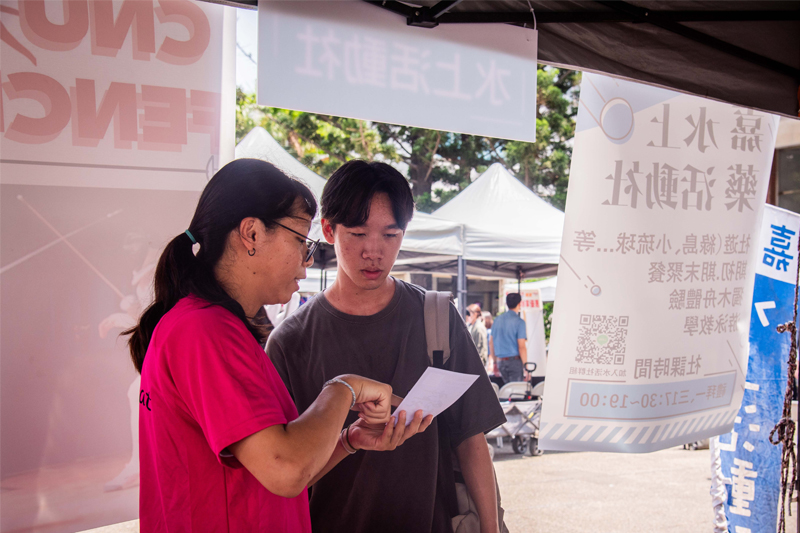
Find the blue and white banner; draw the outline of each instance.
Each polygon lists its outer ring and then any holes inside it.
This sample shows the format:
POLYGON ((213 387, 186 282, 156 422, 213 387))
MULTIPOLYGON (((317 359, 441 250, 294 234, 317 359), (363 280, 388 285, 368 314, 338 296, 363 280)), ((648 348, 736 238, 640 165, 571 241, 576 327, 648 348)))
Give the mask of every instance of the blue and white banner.
POLYGON ((794 286, 797 270, 797 240, 800 229, 800 215, 766 205, 763 218, 751 316, 749 361, 743 401, 732 432, 720 437, 720 445, 723 475, 728 479, 728 498, 725 507, 730 533, 760 533, 775 532, 780 488, 781 447, 772 445, 768 438, 770 431, 781 418, 787 378, 787 359, 791 337, 776 331, 776 326, 793 319, 794 286))

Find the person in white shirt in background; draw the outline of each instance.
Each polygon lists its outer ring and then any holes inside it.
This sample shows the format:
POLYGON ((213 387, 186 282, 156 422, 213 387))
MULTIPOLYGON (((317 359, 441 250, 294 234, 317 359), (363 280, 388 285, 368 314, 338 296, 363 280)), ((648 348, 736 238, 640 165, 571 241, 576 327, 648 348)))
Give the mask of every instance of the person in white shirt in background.
POLYGON ((477 304, 473 304, 467 307, 469 314, 466 318, 466 322, 471 336, 475 344, 482 362, 486 365, 488 357, 488 346, 487 333, 482 314, 481 307, 477 304))

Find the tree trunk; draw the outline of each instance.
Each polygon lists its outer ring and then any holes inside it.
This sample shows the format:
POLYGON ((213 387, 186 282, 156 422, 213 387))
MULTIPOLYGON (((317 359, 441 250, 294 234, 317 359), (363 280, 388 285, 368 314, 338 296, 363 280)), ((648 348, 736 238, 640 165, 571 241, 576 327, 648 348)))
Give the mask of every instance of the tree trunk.
POLYGON ((431 184, 426 178, 429 164, 424 144, 421 140, 422 135, 418 133, 407 136, 406 142, 411 148, 411 155, 406 159, 409 166, 409 178, 412 185, 412 191, 414 196, 419 196, 426 193, 430 194, 431 190, 431 184))
POLYGON ((360 141, 365 154, 370 161, 374 158, 374 156, 369 146, 365 135, 363 122, 359 120, 358 123, 360 141))
POLYGON ((413 189, 414 196, 418 196, 427 193, 431 193, 431 182, 427 179, 428 167, 428 163, 427 159, 417 152, 412 150, 412 154, 409 160, 409 176, 413 189))
POLYGON ((293 131, 289 131, 288 135, 288 139, 292 147, 293 147, 299 158, 304 158, 304 149, 299 141, 298 134, 293 131))
POLYGON ((424 177, 425 182, 430 182, 430 176, 434 167, 435 157, 440 145, 441 139, 441 132, 437 132, 437 137, 435 145, 431 153, 429 158, 428 167, 424 177))

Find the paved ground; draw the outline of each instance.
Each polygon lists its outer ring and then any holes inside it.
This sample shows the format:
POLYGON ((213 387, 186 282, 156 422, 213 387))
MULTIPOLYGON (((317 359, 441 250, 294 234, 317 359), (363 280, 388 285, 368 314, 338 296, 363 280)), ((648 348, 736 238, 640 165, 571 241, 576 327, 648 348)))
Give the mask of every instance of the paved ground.
MULTIPOLYGON (((47 467, 5 478, 0 483, 0 532, 5 533, 61 533, 87 530, 98 525, 138 516, 138 486, 118 491, 104 492, 103 485, 119 473, 129 458, 129 453, 120 456, 81 460, 56 467, 47 467), (39 525, 31 529, 31 523, 39 525)), ((126 532, 130 530, 120 529, 113 532, 126 532)))
POLYGON ((140 533, 139 520, 134 520, 127 522, 121 523, 110 526, 103 527, 85 531, 80 533, 140 533))
MULTIPOLYGON (((628 454, 547 452, 541 457, 515 456, 508 446, 495 455, 495 466, 507 515, 506 522, 511 533, 713 533, 710 487, 710 456, 708 450, 688 451, 679 447, 648 454, 628 454)), ((787 521, 787 531, 796 532, 796 522, 794 517, 787 521)))
MULTIPOLYGON (((674 448, 650 454, 627 454, 546 452, 542 457, 516 456, 507 445, 495 454, 495 465, 506 511, 506 522, 513 533, 712 533, 712 515, 710 494, 710 458, 708 450, 690 451, 674 448)), ((138 520, 92 531, 92 533, 138 533, 138 520)), ((787 532, 797 532, 795 516, 787 522, 787 532)))

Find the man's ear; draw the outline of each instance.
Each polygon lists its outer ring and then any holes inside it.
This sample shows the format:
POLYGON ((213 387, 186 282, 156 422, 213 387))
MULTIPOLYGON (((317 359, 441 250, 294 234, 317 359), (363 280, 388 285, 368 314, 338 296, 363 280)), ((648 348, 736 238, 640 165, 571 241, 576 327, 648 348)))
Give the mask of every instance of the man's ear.
POLYGON ((328 220, 323 217, 320 221, 323 235, 327 243, 332 245, 335 244, 335 234, 334 236, 335 229, 335 225, 328 220))

